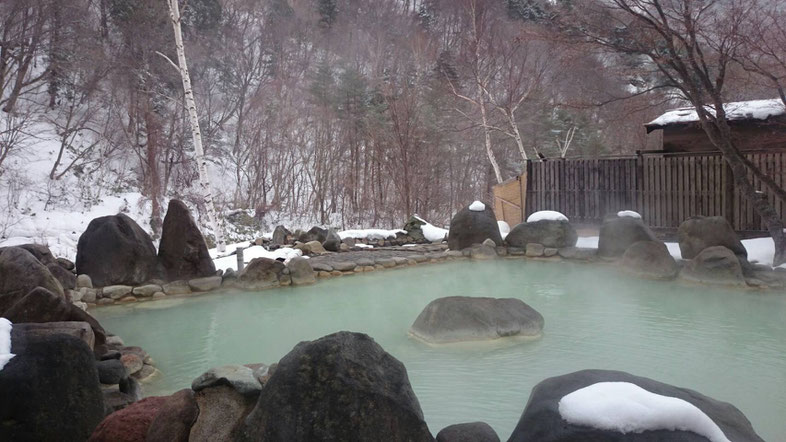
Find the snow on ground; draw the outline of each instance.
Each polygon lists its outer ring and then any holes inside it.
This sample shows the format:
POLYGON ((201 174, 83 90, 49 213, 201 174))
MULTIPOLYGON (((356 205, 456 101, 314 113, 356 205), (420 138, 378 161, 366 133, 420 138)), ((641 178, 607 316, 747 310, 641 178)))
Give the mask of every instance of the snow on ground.
POLYGON ((375 229, 365 229, 345 230, 337 233, 342 240, 348 238, 373 240, 388 239, 394 239, 398 233, 406 234, 407 232, 401 229, 375 229))
POLYGON ((360 243, 356 243, 354 247, 363 248, 373 249, 375 247, 372 245, 360 243))
POLYGON ((568 221, 568 219, 565 215, 561 213, 556 211, 545 210, 543 211, 538 211, 533 213, 527 218, 527 222, 534 222, 543 220, 564 221, 568 221))
POLYGON ((0 318, 0 370, 2 370, 6 363, 16 355, 10 353, 11 349, 11 334, 12 324, 7 318, 0 318))
POLYGON ((98 217, 117 214, 121 212, 125 213, 140 224, 144 230, 149 231, 149 225, 144 222, 150 218, 148 204, 143 204, 141 193, 132 192, 121 194, 117 196, 105 196, 96 204, 89 207, 61 207, 45 210, 45 203, 41 201, 32 201, 29 206, 29 213, 21 217, 6 229, 6 238, 0 241, 0 247, 18 245, 28 243, 36 243, 48 246, 55 256, 75 260, 77 241, 91 220, 98 217))
POLYGON ((681 399, 652 393, 634 384, 626 382, 600 382, 577 390, 564 396, 558 404, 559 412, 562 418, 572 424, 589 426, 595 428, 624 433, 638 433, 657 430, 673 430, 689 431, 705 437, 712 442, 730 442, 723 432, 713 420, 693 404, 681 399))
POLYGON ((480 201, 475 200, 477 201, 475 201, 469 205, 469 210, 472 211, 480 212, 485 211, 486 206, 485 205, 485 204, 480 201))
MULTIPOLYGON (((775 248, 772 238, 755 238, 741 241, 748 253, 748 261, 755 262, 763 265, 772 266, 775 248)), ((587 237, 579 237, 577 241, 576 247, 587 248, 598 248, 599 236, 589 236, 587 237)), ((669 252, 675 259, 682 259, 681 252, 679 248, 679 244, 675 242, 664 242, 669 252)), ((786 263, 779 267, 786 268, 786 263)))
POLYGON ((617 214, 618 217, 628 217, 632 218, 641 219, 641 215, 637 212, 630 210, 622 210, 624 211, 619 211, 617 214))
POLYGON ((504 221, 497 221, 501 237, 504 240, 507 236, 509 233, 511 229, 508 223, 504 221))
MULTIPOLYGON (((772 116, 782 115, 786 114, 786 108, 783 102, 779 99, 757 100, 725 103, 724 108, 729 120, 751 119, 764 120, 772 116)), ((645 126, 661 127, 669 124, 698 122, 698 116, 694 107, 685 107, 666 112, 645 126)), ((710 106, 705 106, 709 113, 714 114, 714 108, 710 106)))
MULTIPOLYGON (((263 257, 276 260, 280 258, 287 262, 292 258, 302 255, 302 251, 298 249, 286 248, 280 248, 270 252, 261 246, 252 246, 243 249, 243 259, 246 264, 255 258, 263 257)), ((216 269, 225 270, 230 269, 237 270, 237 254, 228 255, 222 254, 222 256, 216 258, 217 254, 216 249, 209 249, 210 255, 213 259, 216 269)), ((227 253, 231 253, 236 251, 238 247, 244 248, 249 243, 244 242, 227 245, 227 253)))

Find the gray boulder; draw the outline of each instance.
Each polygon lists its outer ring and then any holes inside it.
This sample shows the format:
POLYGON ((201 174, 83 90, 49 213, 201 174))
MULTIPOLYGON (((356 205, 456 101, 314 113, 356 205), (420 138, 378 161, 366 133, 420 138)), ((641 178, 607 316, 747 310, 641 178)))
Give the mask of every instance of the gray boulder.
POLYGON ((599 232, 598 255, 602 257, 621 257, 630 246, 640 241, 659 241, 654 234, 643 222, 640 218, 626 217, 620 217, 613 215, 605 218, 599 232))
POLYGON ((76 286, 76 276, 74 273, 67 270, 58 264, 48 264, 46 267, 50 272, 58 281, 64 290, 73 290, 76 286))
POLYGON ((705 249, 714 246, 722 246, 731 250, 734 254, 743 259, 747 259, 747 251, 734 230, 727 220, 723 217, 718 216, 714 217, 703 217, 699 216, 690 218, 681 223, 678 229, 678 240, 681 253, 683 259, 692 259, 705 249))
POLYGON ((308 259, 301 257, 294 257, 288 262, 287 267, 289 269, 291 280, 293 285, 304 285, 316 283, 316 274, 312 268, 308 259))
POLYGON ((233 282, 242 288, 251 289, 263 289, 279 285, 279 280, 286 266, 282 262, 266 258, 255 258, 245 266, 238 276, 233 282))
POLYGON ((47 266, 50 264, 56 264, 57 260, 51 252, 49 248, 45 245, 30 243, 32 244, 25 244, 17 246, 26 250, 36 257, 36 259, 44 265, 47 266))
POLYGON ((626 382, 634 384, 652 393, 681 399, 696 406, 717 424, 728 439, 733 441, 764 442, 755 432, 747 418, 733 405, 713 399, 695 391, 666 384, 650 379, 619 371, 599 370, 585 370, 546 379, 535 386, 521 417, 508 442, 566 442, 570 441, 597 442, 656 442, 660 441, 707 442, 706 438, 693 432, 676 430, 663 430, 622 433, 615 431, 597 429, 587 426, 571 424, 561 418, 558 406, 562 397, 574 391, 599 382, 626 382))
POLYGON ((46 267, 28 251, 19 247, 0 248, 0 315, 28 293, 37 287, 42 287, 64 298, 64 291, 61 285, 46 267))
POLYGON ((192 390, 196 392, 209 388, 221 385, 225 385, 229 386, 242 395, 247 396, 254 396, 258 395, 262 387, 260 383, 254 376, 254 370, 246 366, 240 365, 227 365, 210 369, 192 381, 192 390))
POLYGON ((560 220, 542 220, 538 221, 521 223, 515 226, 507 236, 505 241, 511 246, 524 248, 528 243, 537 243, 549 248, 562 248, 575 246, 578 238, 577 232, 568 221, 560 220))
POLYGON ((495 215, 490 205, 485 204, 485 210, 481 211, 471 211, 468 206, 456 213, 451 220, 448 236, 448 247, 452 250, 461 250, 476 244, 480 244, 487 239, 490 239, 497 244, 503 244, 495 215))
POLYGON ((0 440, 9 441, 85 441, 104 416, 103 400, 93 352, 84 341, 76 337, 63 334, 39 335, 28 335, 15 325, 11 334, 11 350, 15 355, 0 372, 0 440))
POLYGON ((323 241, 322 245, 325 250, 334 252, 338 252, 341 244, 341 239, 334 229, 328 229, 325 241, 323 241))
POLYGON ((704 249, 696 256, 685 264, 680 274, 680 278, 687 280, 704 284, 736 286, 746 286, 746 284, 741 263, 737 255, 731 250, 723 246, 712 246, 704 249))
POLYGON ((499 442, 500 440, 498 436, 491 426, 484 422, 471 422, 451 425, 441 430, 437 435, 436 442, 499 442))
POLYGON ((429 343, 440 344, 469 341, 489 340, 506 337, 537 337, 541 335, 544 324, 543 316, 521 300, 513 298, 497 298, 453 296, 436 299, 427 305, 409 329, 411 335, 429 343))
POLYGON ((496 246, 491 246, 487 244, 476 244, 469 247, 470 257, 475 260, 491 260, 497 258, 496 246))
POLYGON ((411 237, 414 242, 419 243, 426 242, 426 239, 422 231, 422 226, 426 224, 422 219, 415 215, 411 215, 408 219, 403 228, 407 233, 408 236, 411 237))
POLYGON ((272 235, 271 242, 272 245, 284 245, 289 243, 292 234, 287 228, 282 225, 279 225, 275 227, 272 235))
POLYGON ((100 217, 92 220, 78 242, 76 263, 77 273, 89 275, 94 285, 101 287, 116 284, 139 285, 160 275, 157 253, 151 238, 139 225, 126 215, 120 215, 100 217))
POLYGON ((204 238, 186 205, 178 200, 172 199, 169 203, 166 215, 163 221, 161 239, 159 246, 158 257, 169 280, 187 279, 215 275, 216 271, 213 261, 210 256, 204 238))
POLYGON ((307 232, 302 232, 298 237, 299 242, 307 243, 313 241, 318 241, 321 245, 327 238, 328 229, 323 228, 318 226, 314 226, 307 232))
POLYGON ((340 332, 312 341, 301 342, 281 360, 263 388, 255 407, 238 430, 236 441, 312 441, 316 440, 421 441, 433 441, 416 397, 410 385, 404 365, 386 352, 370 337, 361 333, 340 332))
POLYGON ((679 268, 675 260, 669 252, 665 244, 659 241, 648 241, 639 241, 628 247, 623 256, 621 263, 624 270, 637 276, 649 279, 664 280, 674 279, 677 275, 679 268))

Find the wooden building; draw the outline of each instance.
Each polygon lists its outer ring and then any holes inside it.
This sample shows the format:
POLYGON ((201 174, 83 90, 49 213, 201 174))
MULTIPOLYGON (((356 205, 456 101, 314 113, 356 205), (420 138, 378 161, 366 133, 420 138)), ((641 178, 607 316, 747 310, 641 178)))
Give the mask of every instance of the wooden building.
MULTIPOLYGON (((786 108, 780 99, 769 99, 727 103, 725 107, 736 145, 741 151, 757 151, 777 149, 786 150, 786 108)), ((645 125, 647 133, 662 129, 662 149, 664 153, 701 152, 712 152, 716 150, 701 127, 695 109, 691 107, 671 110, 645 125)))

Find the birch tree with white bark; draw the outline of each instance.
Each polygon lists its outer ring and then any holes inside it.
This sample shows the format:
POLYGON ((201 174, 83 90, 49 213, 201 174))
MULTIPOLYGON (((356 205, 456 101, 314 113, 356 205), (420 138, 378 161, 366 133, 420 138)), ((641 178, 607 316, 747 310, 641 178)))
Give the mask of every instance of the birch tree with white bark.
POLYGON ((208 213, 209 220, 214 233, 216 245, 219 252, 224 252, 226 248, 221 224, 215 206, 207 165, 207 160, 204 152, 198 115, 186 59, 181 26, 181 16, 178 0, 167 0, 174 34, 178 63, 176 64, 162 54, 179 72, 183 83, 185 104, 188 114, 199 174, 199 185, 204 204, 208 213))

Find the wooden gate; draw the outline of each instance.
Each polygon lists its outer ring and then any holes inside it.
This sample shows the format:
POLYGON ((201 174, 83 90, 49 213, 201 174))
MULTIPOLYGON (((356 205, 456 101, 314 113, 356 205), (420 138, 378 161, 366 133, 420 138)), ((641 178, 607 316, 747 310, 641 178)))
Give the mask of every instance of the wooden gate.
POLYGON ((526 171, 523 175, 513 178, 493 187, 494 203, 494 211, 498 220, 506 221, 511 227, 523 222, 524 212, 525 200, 527 193, 526 171))

